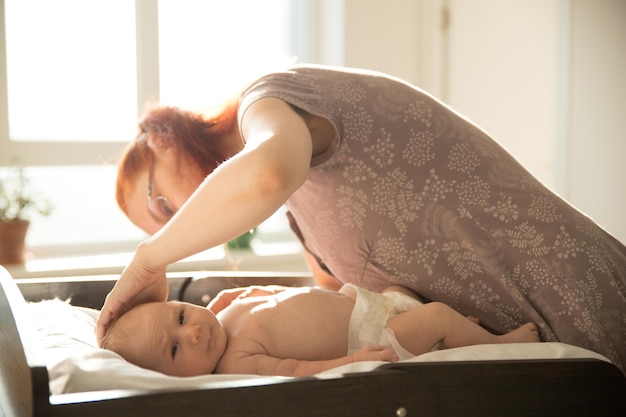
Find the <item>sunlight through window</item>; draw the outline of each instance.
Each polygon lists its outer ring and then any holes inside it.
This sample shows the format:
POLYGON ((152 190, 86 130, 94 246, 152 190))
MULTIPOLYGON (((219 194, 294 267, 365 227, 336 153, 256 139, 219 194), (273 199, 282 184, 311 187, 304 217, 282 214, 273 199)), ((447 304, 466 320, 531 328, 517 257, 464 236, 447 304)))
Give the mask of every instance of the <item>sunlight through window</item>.
POLYGON ((193 108, 200 108, 219 104, 223 99, 228 98, 258 76, 283 66, 289 61, 287 20, 288 2, 283 0, 196 1, 159 0, 159 28, 160 94, 162 103, 193 108))
POLYGON ((126 140, 136 129, 136 78, 134 5, 132 1, 122 0, 90 1, 75 0, 5 0, 7 68, 10 136, 13 140, 82 141, 126 140))
MULTIPOLYGON (((54 210, 51 216, 34 220, 28 235, 28 245, 37 256, 85 251, 132 250, 145 235, 129 222, 115 205, 114 190, 116 157, 111 156, 99 166, 87 166, 82 159, 96 160, 93 149, 77 145, 107 142, 120 147, 134 138, 137 128, 137 118, 144 111, 142 81, 158 78, 160 103, 190 108, 208 107, 235 93, 254 77, 283 66, 290 60, 292 0, 241 0, 219 1, 191 0, 159 0, 157 9, 155 3, 139 3, 129 0, 4 0, 5 13, 8 120, 9 141, 32 147, 23 152, 40 152, 37 143, 41 141, 62 146, 50 154, 51 159, 60 152, 72 155, 73 166, 28 167, 33 181, 51 200, 54 210), (155 50, 158 44, 158 64, 140 66, 138 58, 146 46, 155 50), (137 30, 137 24, 158 27, 158 36, 151 36, 137 30)), ((263 227, 271 233, 279 231, 289 238, 286 222, 273 220, 263 227)), ((21 164, 19 152, 9 163, 21 164)))

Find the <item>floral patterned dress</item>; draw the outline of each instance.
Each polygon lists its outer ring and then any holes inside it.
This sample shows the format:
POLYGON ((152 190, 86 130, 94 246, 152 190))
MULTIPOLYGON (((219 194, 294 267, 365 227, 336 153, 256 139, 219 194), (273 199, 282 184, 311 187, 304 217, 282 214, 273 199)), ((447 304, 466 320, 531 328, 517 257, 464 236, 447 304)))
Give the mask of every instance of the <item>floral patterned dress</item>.
POLYGON ((502 334, 530 320, 538 324, 544 341, 559 341, 591 349, 605 355, 623 370, 626 365, 626 247, 576 209, 542 185, 492 138, 474 124, 418 88, 388 75, 368 71, 315 66, 298 66, 286 71, 269 74, 254 82, 242 95, 239 114, 260 97, 274 96, 308 112, 327 118, 337 131, 332 148, 312 160, 309 178, 287 203, 291 224, 302 243, 341 283, 352 283, 371 290, 381 290, 396 283, 410 288, 426 300, 443 301, 463 314, 479 317, 483 325, 502 334))

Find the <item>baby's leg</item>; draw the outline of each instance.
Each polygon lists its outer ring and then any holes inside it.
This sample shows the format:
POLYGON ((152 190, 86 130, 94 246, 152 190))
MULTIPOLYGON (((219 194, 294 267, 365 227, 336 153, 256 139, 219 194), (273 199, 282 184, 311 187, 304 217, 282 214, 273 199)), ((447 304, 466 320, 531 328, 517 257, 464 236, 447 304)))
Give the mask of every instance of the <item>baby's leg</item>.
POLYGON ((436 302, 431 302, 397 315, 390 319, 387 326, 393 330, 399 343, 410 352, 417 355, 430 351, 434 345, 441 342, 441 348, 450 348, 481 344, 527 342, 539 342, 538 329, 534 323, 528 323, 511 332, 504 335, 494 335, 445 304, 436 302))

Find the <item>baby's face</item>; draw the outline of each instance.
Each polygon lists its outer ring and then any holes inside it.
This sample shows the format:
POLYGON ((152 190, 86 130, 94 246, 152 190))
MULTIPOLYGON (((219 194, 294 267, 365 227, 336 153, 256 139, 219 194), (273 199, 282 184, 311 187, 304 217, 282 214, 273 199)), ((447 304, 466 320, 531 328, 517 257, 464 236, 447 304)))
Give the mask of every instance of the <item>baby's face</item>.
POLYGON ((226 348, 227 338, 224 328, 216 317, 210 310, 193 304, 176 302, 150 303, 138 306, 121 317, 119 325, 131 326, 129 334, 133 335, 117 352, 128 360, 140 366, 174 376, 191 376, 209 374, 213 372, 226 348))

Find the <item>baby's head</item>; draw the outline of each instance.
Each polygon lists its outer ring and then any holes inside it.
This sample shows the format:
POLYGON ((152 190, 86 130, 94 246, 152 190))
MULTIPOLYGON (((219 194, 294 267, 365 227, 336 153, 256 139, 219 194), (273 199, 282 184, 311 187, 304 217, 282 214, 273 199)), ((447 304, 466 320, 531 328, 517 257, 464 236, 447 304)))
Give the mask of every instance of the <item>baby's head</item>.
POLYGON ((108 330, 103 341, 103 347, 119 354, 128 361, 144 368, 151 369, 171 376, 192 376, 212 373, 225 351, 227 340, 225 330, 215 315, 208 309, 193 304, 174 302, 155 302, 138 305, 124 314, 115 321, 108 330))

